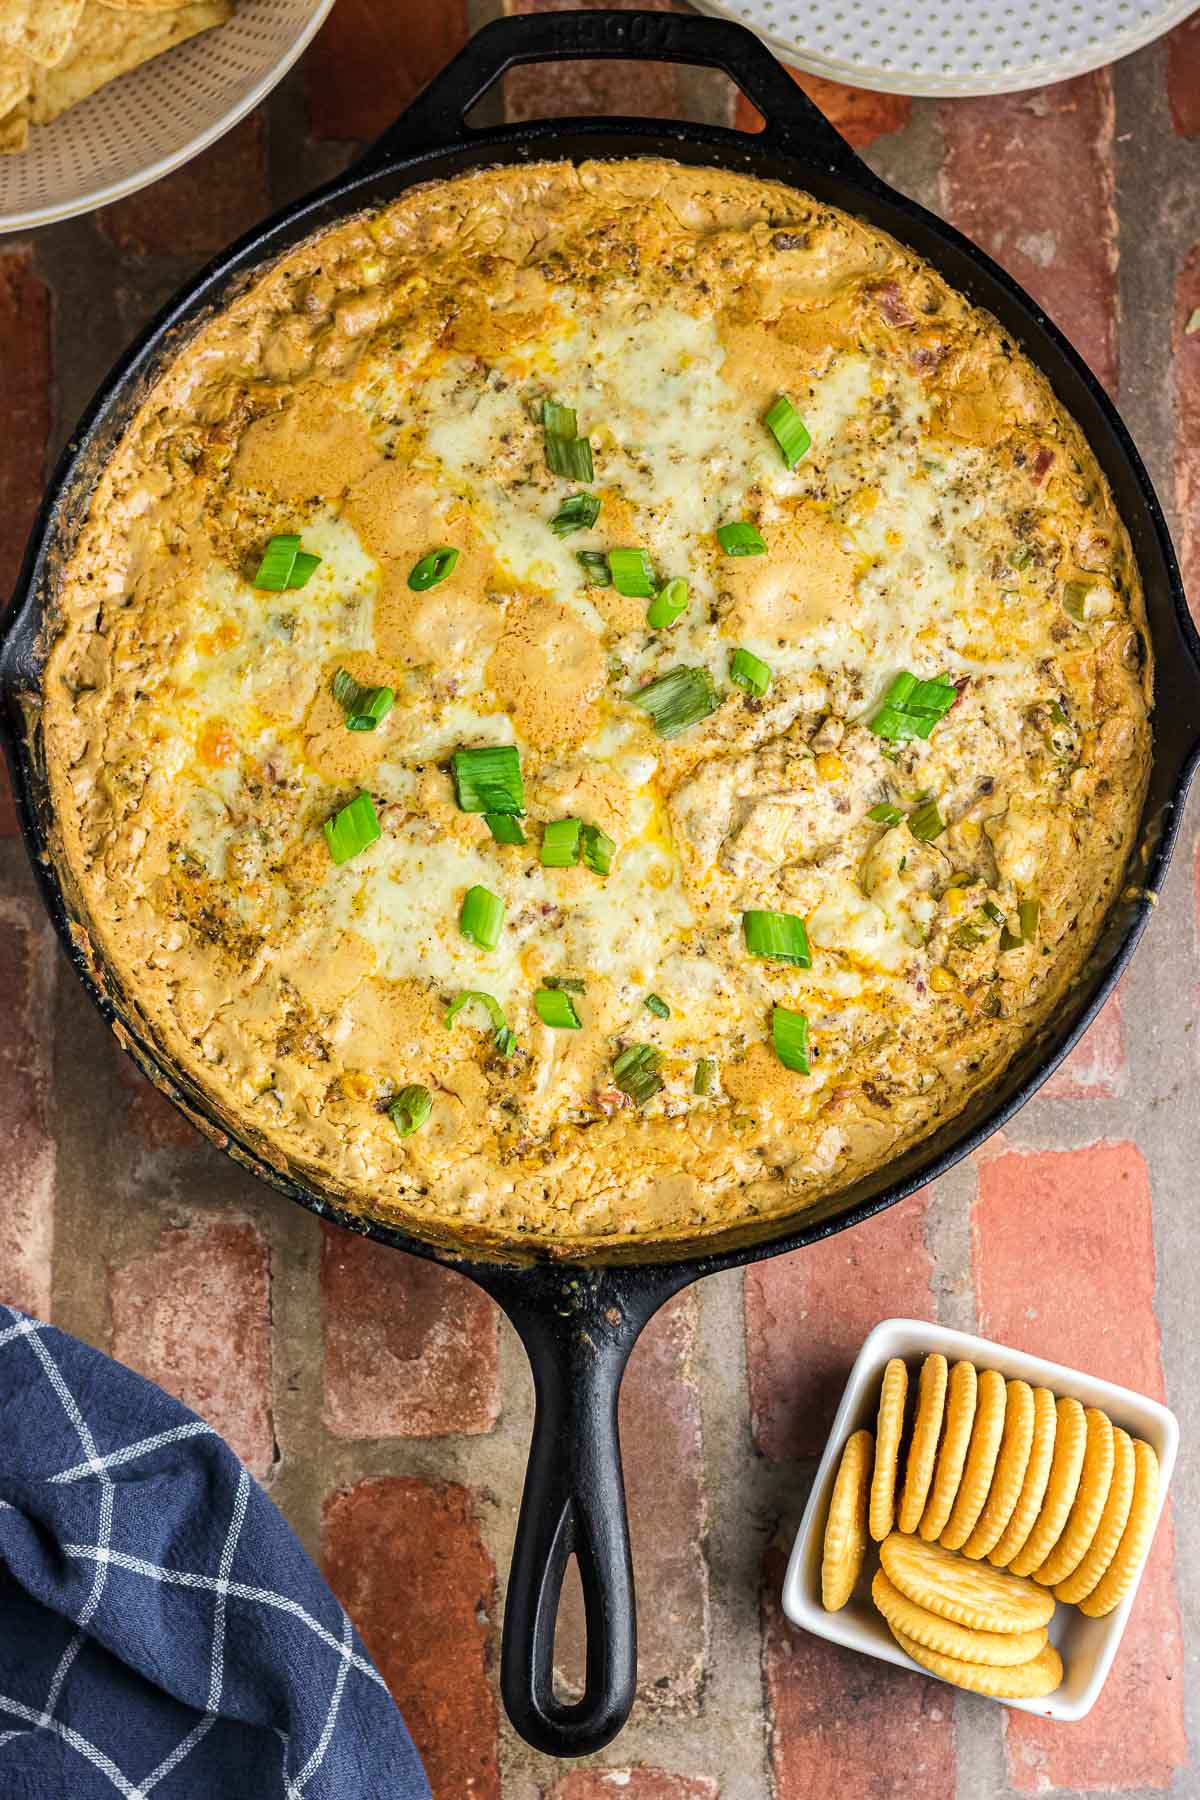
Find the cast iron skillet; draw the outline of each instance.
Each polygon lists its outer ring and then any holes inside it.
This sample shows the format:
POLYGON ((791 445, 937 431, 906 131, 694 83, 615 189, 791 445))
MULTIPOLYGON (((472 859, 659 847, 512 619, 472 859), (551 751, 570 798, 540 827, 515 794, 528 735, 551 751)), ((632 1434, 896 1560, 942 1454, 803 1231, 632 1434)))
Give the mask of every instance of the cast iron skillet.
POLYGON ((951 1167, 1005 1121, 1046 1079, 1098 1011, 1129 959, 1162 879, 1200 746, 1200 652, 1161 513, 1142 463, 1110 401, 1070 345, 1007 275, 959 234, 872 175, 748 30, 730 23, 666 13, 600 11, 514 17, 488 26, 345 176, 275 217, 205 269, 141 336, 105 382, 58 465, 31 540, 0 650, 0 696, 24 837, 49 911, 83 983, 128 1050, 186 1114, 245 1166, 309 1210, 413 1254, 452 1263, 500 1302, 528 1350, 537 1393, 533 1440, 508 1589, 500 1680, 508 1713, 523 1736, 546 1753, 575 1756, 599 1749, 621 1729, 633 1702, 636 1671, 635 1609, 617 1426, 617 1389, 640 1328, 665 1300, 701 1275, 802 1246, 868 1218, 951 1167), (490 165, 560 157, 628 157, 650 154, 748 172, 797 185, 894 233, 1006 326, 1046 375, 1087 435, 1116 495, 1140 564, 1156 666, 1155 754, 1135 867, 1087 968, 1050 1023, 982 1097, 930 1138, 879 1172, 788 1220, 747 1225, 701 1241, 648 1241, 622 1253, 534 1259, 519 1244, 482 1246, 444 1234, 435 1242, 347 1213, 336 1197, 269 1157, 160 1051, 92 950, 54 856, 54 826, 42 765, 37 696, 56 573, 72 547, 98 473, 145 392, 186 337, 258 270, 311 234, 361 209, 385 204, 414 183, 490 165), (767 120, 762 134, 629 118, 567 119, 473 131, 463 116, 508 67, 583 57, 658 59, 723 69, 767 120), (584 1698, 566 1705, 553 1692, 553 1636, 564 1570, 572 1553, 578 1558, 588 1622, 584 1698))

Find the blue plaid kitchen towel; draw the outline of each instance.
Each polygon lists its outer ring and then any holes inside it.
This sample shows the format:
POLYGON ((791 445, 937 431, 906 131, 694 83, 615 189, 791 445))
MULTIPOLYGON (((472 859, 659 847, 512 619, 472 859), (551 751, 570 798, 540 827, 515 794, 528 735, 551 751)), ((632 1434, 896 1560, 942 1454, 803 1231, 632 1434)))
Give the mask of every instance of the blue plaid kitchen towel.
POLYGON ((400 1715, 339 1604, 275 1507, 211 1427, 143 1378, 44 1323, 0 1305, 0 1800, 272 1800, 429 1800, 429 1787, 400 1715))

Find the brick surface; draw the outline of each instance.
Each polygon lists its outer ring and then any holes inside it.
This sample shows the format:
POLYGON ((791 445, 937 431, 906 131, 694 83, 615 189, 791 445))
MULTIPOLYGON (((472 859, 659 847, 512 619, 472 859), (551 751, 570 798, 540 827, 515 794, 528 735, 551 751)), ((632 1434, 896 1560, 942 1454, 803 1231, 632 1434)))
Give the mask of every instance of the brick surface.
MULTIPOLYGON (((882 136, 902 130, 911 120, 912 100, 905 96, 888 94, 846 85, 808 72, 789 68, 788 73, 849 143, 858 148, 866 147, 882 136)), ((750 101, 739 94, 734 121, 741 130, 756 130, 760 116, 750 101)))
POLYGON ((1042 1094, 1052 1098, 1114 1098, 1125 1092, 1127 1076, 1120 990, 1114 993, 1082 1039, 1042 1089, 1042 1094))
POLYGON ((945 102, 942 112, 946 152, 942 178, 944 210, 954 223, 991 253, 1044 306, 1111 391, 1117 387, 1117 231, 1113 200, 1114 111, 1110 73, 1103 70, 1034 92, 945 102))
POLYGON ((1175 494, 1179 520, 1179 545, 1184 583, 1194 618, 1200 619, 1200 319, 1195 330, 1187 327, 1200 311, 1200 243, 1191 251, 1178 277, 1173 329, 1172 362, 1175 415, 1175 494))
POLYGON ((99 229, 120 249, 135 256, 150 253, 199 255, 216 253, 257 223, 270 209, 267 183, 265 114, 256 111, 236 126, 207 151, 164 178, 98 212, 99 229))
MULTIPOLYGON (((51 412, 51 311, 48 291, 34 271, 31 253, 25 249, 0 250, 0 394, 3 398, 3 430, 0 434, 0 611, 6 607, 13 590, 30 528, 40 499, 51 412)), ((0 756, 0 836, 15 835, 17 824, 7 771, 0 756)))
POLYGON ((787 1558, 773 1548, 766 1555, 762 1601, 765 1687, 770 1721, 774 1800, 911 1800, 955 1800, 954 1697, 948 1686, 857 1654, 791 1628, 777 1604, 787 1558))
MULTIPOLYGON (((504 82, 505 113, 512 120, 576 114, 618 114, 670 118, 687 114, 678 67, 658 62, 584 61, 528 67, 511 70, 504 82)), ((502 0, 508 14, 589 10, 582 0, 502 0)), ((609 0, 614 10, 678 10, 670 0, 609 0)))
POLYGON ((153 1084, 113 1038, 111 1044, 124 1104, 124 1121, 133 1137, 154 1150, 173 1149, 178 1150, 201 1149, 205 1141, 199 1131, 153 1084))
POLYGON ((32 901, 0 897, 0 991, 4 996, 4 1027, 0 1034, 0 1300, 47 1318, 50 1312, 55 1144, 49 1129, 49 1048, 42 1024, 49 1008, 44 916, 32 901))
MULTIPOLYGON (((973 1218, 974 1259, 981 1334, 1161 1398, 1163 1390, 1158 1324, 1153 1309, 1155 1267, 1151 1194, 1147 1167, 1135 1144, 1119 1141, 1064 1152, 1010 1153, 982 1159, 973 1218)), ((1166 1518, 1159 1526, 1152 1571, 1148 1571, 1111 1675, 1093 1713, 1067 1732, 1027 1714, 1008 1714, 1006 1748, 1011 1782, 1024 1792, 1058 1787, 1120 1791, 1168 1787, 1187 1757, 1182 1688, 1183 1654, 1172 1573, 1170 1525, 1166 1518)))
POLYGON ((266 1475, 274 1458, 269 1327, 269 1266, 267 1247, 254 1226, 229 1219, 163 1231, 155 1248, 110 1272, 111 1354, 168 1390, 212 1424, 256 1475, 266 1475))
POLYGON ((1200 10, 1169 34, 1167 41, 1168 71, 1168 97, 1173 129, 1183 137, 1200 137, 1200 10))
POLYGON ((495 1649, 496 1588, 494 1567, 480 1537, 468 1491, 459 1485, 408 1479, 366 1480, 326 1501, 322 1534, 324 1570, 401 1709, 426 1768, 435 1800, 500 1800, 497 1709, 487 1672, 495 1649))
POLYGON ((391 125, 421 88, 457 53, 467 39, 467 0, 339 0, 304 57, 309 127, 316 138, 343 141, 370 141, 391 125))
POLYGON ((401 1254, 339 1228, 325 1226, 322 1245, 321 1276, 325 1363, 324 1420, 337 1437, 417 1437, 490 1431, 499 1415, 498 1360, 498 1314, 493 1302, 468 1279, 441 1266, 401 1254))
MULTIPOLYGON (((643 1698, 660 1704, 685 1704, 697 1698, 703 1677, 707 1630, 707 1569, 702 1546, 706 1510, 701 1478, 703 1452, 699 1400, 691 1368, 696 1325, 695 1294, 689 1288, 667 1305, 646 1328, 633 1353, 623 1386, 620 1408, 622 1448, 639 1607, 639 1690, 643 1698)), ((565 1591, 556 1649, 564 1676, 583 1670, 585 1634, 578 1583, 565 1591)))
POLYGON ((744 1293, 749 1384, 756 1447, 772 1461, 818 1455, 823 1447, 847 1375, 864 1337, 880 1319, 890 1316, 934 1317, 930 1261, 922 1233, 929 1195, 924 1190, 861 1225, 801 1251, 753 1266, 746 1273, 744 1293))
POLYGON ((573 1770, 545 1791, 545 1800, 719 1800, 719 1785, 708 1777, 672 1774, 661 1770, 638 1766, 628 1768, 573 1770))

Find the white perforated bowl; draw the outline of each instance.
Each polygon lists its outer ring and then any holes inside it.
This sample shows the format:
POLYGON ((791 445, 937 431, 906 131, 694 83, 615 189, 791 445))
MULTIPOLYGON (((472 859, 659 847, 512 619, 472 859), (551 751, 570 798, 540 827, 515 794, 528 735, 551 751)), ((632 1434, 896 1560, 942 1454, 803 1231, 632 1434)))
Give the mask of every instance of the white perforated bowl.
POLYGON ((1153 40, 1190 15, 1197 0, 893 0, 891 0, 695 0, 703 10, 750 26, 784 59, 811 72, 867 88, 914 95, 957 96, 1018 91, 1065 79, 1119 59, 1153 40))
POLYGON ((232 18, 120 77, 46 126, 31 128, 29 149, 22 154, 0 156, 0 232, 28 228, 97 208, 155 181, 212 144, 268 94, 311 40, 334 0, 241 0, 232 18))

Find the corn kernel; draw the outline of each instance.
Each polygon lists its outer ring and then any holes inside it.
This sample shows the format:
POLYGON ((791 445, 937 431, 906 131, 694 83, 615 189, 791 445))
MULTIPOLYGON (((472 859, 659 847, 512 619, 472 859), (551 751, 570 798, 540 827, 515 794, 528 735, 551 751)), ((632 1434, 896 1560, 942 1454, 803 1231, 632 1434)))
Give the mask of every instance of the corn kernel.
POLYGON ((833 752, 821 752, 815 759, 816 772, 822 780, 827 781, 837 780, 846 774, 846 765, 844 759, 839 755, 833 752))
POLYGON ((930 971, 929 980, 929 987, 933 992, 944 995, 953 993, 956 989, 956 983, 948 970, 940 965, 930 971))
POLYGON ((966 904, 966 898, 965 891, 961 888, 951 888, 945 896, 947 910, 951 916, 957 916, 963 912, 966 904))

